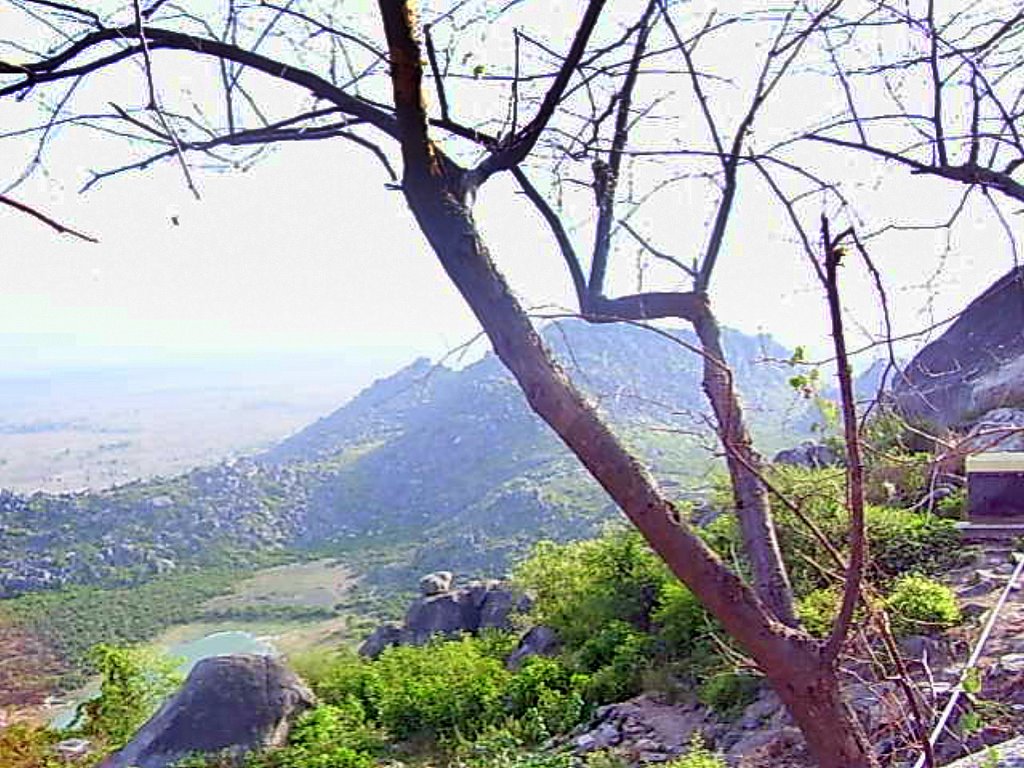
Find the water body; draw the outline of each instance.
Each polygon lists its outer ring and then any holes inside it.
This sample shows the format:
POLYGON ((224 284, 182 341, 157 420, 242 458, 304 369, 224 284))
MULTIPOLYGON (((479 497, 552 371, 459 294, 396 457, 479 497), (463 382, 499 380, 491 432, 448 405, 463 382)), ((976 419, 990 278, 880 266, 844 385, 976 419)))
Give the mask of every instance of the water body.
MULTIPOLYGON (((185 675, 202 659, 225 655, 238 654, 274 655, 277 651, 268 641, 245 631, 230 630, 216 632, 190 641, 179 643, 164 649, 170 657, 181 660, 178 670, 185 675)), ((59 708, 51 720, 51 726, 58 729, 65 728, 71 724, 78 705, 99 695, 98 685, 93 684, 81 692, 79 696, 59 708)))
POLYGON ((245 631, 231 630, 216 632, 194 640, 174 645, 167 649, 167 654, 173 658, 181 658, 183 661, 179 668, 186 675, 199 660, 212 657, 240 653, 262 655, 272 655, 277 652, 270 643, 245 631))

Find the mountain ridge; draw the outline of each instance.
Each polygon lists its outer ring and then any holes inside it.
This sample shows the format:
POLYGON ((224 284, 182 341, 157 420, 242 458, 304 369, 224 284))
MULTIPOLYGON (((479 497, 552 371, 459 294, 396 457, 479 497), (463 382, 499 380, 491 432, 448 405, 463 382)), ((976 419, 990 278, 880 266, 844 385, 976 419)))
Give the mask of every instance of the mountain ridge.
MULTIPOLYGON (((610 501, 553 433, 527 407, 521 391, 492 353, 458 371, 421 358, 370 385, 348 402, 260 455, 88 494, 0 494, 0 596, 73 583, 127 583, 182 566, 215 562, 227 552, 291 548, 351 548, 364 538, 412 547, 400 566, 411 570, 441 566, 500 572, 509 555, 541 537, 561 539, 588 534, 615 513, 610 501)), ((647 461, 666 486, 682 494, 683 482, 709 470, 713 459, 693 432, 706 432, 700 357, 661 335, 628 325, 595 326, 572 320, 544 328, 545 338, 561 362, 631 447, 647 461)), ((814 409, 789 386, 788 351, 770 339, 728 331, 722 336, 756 434, 765 450, 788 445, 808 433, 814 409)), ((675 331, 682 342, 693 344, 692 335, 675 331)))

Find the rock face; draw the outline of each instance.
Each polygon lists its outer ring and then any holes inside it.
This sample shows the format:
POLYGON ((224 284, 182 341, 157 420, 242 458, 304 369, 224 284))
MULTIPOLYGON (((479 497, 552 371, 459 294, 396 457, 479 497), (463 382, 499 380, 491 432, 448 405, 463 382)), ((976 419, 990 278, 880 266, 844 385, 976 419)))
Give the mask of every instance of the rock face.
POLYGON ((440 572, 423 577, 420 582, 421 596, 412 602, 401 625, 392 623, 378 626, 358 650, 361 655, 374 658, 388 647, 396 645, 423 645, 436 636, 455 636, 462 633, 474 633, 487 628, 511 629, 510 617, 515 612, 523 612, 529 608, 527 599, 514 593, 497 580, 470 582, 466 587, 456 588, 450 572, 440 572))
POLYGON ((974 422, 968 434, 969 440, 965 445, 973 452, 1001 451, 1024 451, 1024 410, 1013 408, 998 408, 986 413, 974 422))
POLYGON ((522 636, 517 647, 506 659, 506 666, 510 669, 515 670, 519 668, 527 658, 534 656, 546 656, 553 655, 559 650, 561 643, 554 629, 541 625, 533 627, 522 636))
POLYGON ((894 383, 893 396, 896 409, 910 421, 933 428, 957 428, 973 422, 978 416, 994 409, 1024 403, 1024 268, 1015 268, 1001 278, 970 304, 942 336, 921 350, 894 383))
POLYGON ((104 761, 100 768, 163 768, 192 753, 213 753, 225 750, 238 753, 282 744, 286 738, 291 718, 316 703, 313 694, 294 674, 274 658, 254 655, 234 655, 204 659, 196 665, 183 686, 142 728, 125 747, 104 761))
POLYGON ((843 458, 828 446, 810 441, 806 441, 793 448, 778 452, 773 459, 773 463, 816 469, 828 466, 834 466, 843 464, 843 458))
POLYGON ((452 588, 454 577, 451 571, 439 571, 423 576, 420 581, 420 589, 421 595, 427 597, 448 592, 452 588))

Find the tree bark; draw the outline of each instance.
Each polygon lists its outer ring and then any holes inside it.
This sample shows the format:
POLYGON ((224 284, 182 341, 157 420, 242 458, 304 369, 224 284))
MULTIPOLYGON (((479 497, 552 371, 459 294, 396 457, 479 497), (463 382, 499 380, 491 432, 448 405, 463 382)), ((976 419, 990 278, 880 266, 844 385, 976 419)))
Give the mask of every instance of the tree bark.
POLYGON ((718 324, 709 305, 693 324, 705 354, 703 368, 703 388, 715 414, 718 434, 726 453, 726 459, 745 552, 749 558, 756 590, 761 598, 782 622, 790 626, 797 625, 791 586, 778 543, 767 490, 760 478, 763 471, 763 460, 753 447, 731 371, 726 362, 718 324))
POLYGON ((791 626, 797 625, 791 586, 778 543, 767 490, 760 479, 763 469, 763 460, 753 446, 735 384, 722 347, 720 328, 705 294, 691 292, 687 293, 653 293, 632 295, 610 299, 603 297, 589 298, 586 319, 597 322, 621 319, 643 320, 672 317, 691 321, 703 350, 703 389, 713 409, 718 436, 726 452, 726 459, 745 551, 750 561, 756 592, 781 622, 791 626))
POLYGON ((426 189, 409 179, 405 191, 412 211, 447 272, 480 321, 499 358, 514 375, 533 410, 546 421, 600 483, 679 579, 687 586, 761 667, 803 732, 809 748, 821 768, 869 768, 876 765, 854 718, 844 703, 835 669, 821 659, 820 644, 802 632, 784 626, 754 593, 695 534, 677 521, 674 508, 636 458, 630 454, 561 371, 530 324, 529 318, 494 267, 467 208, 450 193, 426 189))
POLYGON ((543 344, 528 317, 495 266, 477 228, 468 203, 465 174, 429 141, 421 88, 422 71, 411 0, 379 0, 391 55, 393 88, 403 156, 403 192, 410 209, 444 269, 482 325, 496 353, 516 379, 532 409, 558 434, 677 576, 760 665, 804 733, 809 748, 822 768, 871 768, 876 765, 862 737, 857 722, 845 706, 834 666, 822 659, 820 642, 780 622, 753 590, 731 571, 686 523, 678 520, 673 506, 649 474, 606 425, 592 405, 573 386, 543 344))

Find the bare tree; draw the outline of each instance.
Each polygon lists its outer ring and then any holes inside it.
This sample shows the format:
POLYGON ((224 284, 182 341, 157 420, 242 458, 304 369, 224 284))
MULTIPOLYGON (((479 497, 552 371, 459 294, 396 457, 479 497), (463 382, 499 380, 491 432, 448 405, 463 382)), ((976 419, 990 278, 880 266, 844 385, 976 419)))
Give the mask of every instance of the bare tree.
POLYGON ((866 153, 915 174, 939 177, 982 192, 1024 202, 1024 186, 1019 177, 1024 164, 1024 75, 1020 59, 1021 40, 1024 35, 1024 11, 1017 4, 997 0, 947 5, 928 0, 902 3, 877 1, 857 4, 822 27, 820 37, 846 108, 803 133, 804 138, 843 149, 866 153))
MULTIPOLYGON (((341 7, 268 0, 248 7, 229 1, 220 13, 204 14, 165 0, 100 11, 52 0, 10 0, 47 40, 10 39, 0 51, 0 99, 49 98, 45 121, 15 133, 37 139, 20 180, 42 164, 55 127, 80 127, 131 140, 133 155, 121 166, 96 170, 85 187, 167 160, 177 164, 187 187, 200 194, 190 159, 245 166, 275 143, 342 139, 377 157, 391 182, 397 183, 419 228, 533 408, 562 439, 670 567, 763 670, 800 727, 819 766, 852 768, 877 763, 843 696, 837 664, 849 631, 866 558, 856 423, 846 364, 836 267, 849 230, 832 236, 825 227, 820 247, 799 227, 801 201, 842 205, 841 193, 786 153, 810 140, 881 153, 852 94, 845 116, 810 127, 801 113, 789 138, 765 145, 753 132, 812 46, 830 56, 847 91, 860 66, 841 61, 857 35, 882 16, 893 33, 917 28, 895 9, 869 2, 867 16, 856 17, 841 0, 794 4, 792 8, 698 17, 686 6, 651 0, 614 15, 602 0, 589 0, 565 36, 528 29, 524 9, 514 2, 497 13, 486 0, 468 0, 417 14, 412 0, 379 0, 379 14, 345 13, 341 7), (847 585, 840 618, 827 641, 816 640, 797 626, 792 593, 776 535, 762 459, 753 446, 713 312, 711 286, 736 208, 741 177, 773 194, 818 264, 834 322, 849 450, 853 549, 848 563, 836 555, 847 585), (488 179, 511 173, 550 233, 574 285, 579 314, 592 323, 684 319, 695 329, 703 362, 703 383, 727 464, 752 581, 749 585, 711 550, 674 508, 672 501, 555 363, 493 260, 473 214, 475 198, 488 179), (644 220, 653 203, 694 180, 713 189, 706 231, 675 230, 680 242, 702 240, 689 259, 666 251, 644 220), (702 68, 702 47, 727 34, 757 53, 735 62, 747 80, 721 99, 719 85, 734 85, 715 63, 702 68), (84 100, 92 78, 112 68, 126 68, 140 79, 136 106, 84 100), (624 242, 673 275, 666 290, 621 290, 624 242), (166 85, 163 75, 170 65, 213 67, 217 95, 184 97, 166 85), (468 29, 503 37, 494 61, 484 61, 468 29)), ((1012 144, 1019 100, 1000 118, 981 76, 972 74, 977 141, 965 141, 970 160, 1012 144), (1003 127, 995 138, 981 129, 986 114, 1003 127)), ((894 153, 915 170, 958 180, 946 118, 931 110, 933 159, 921 160, 914 148, 894 153)), ((988 187, 1008 193, 1017 166, 1012 159, 988 187)), ((1015 27, 992 29, 982 48, 993 52, 1015 27)), ((923 66, 949 66, 960 66, 933 47, 923 66)), ((919 66, 908 58, 895 72, 919 66)))

